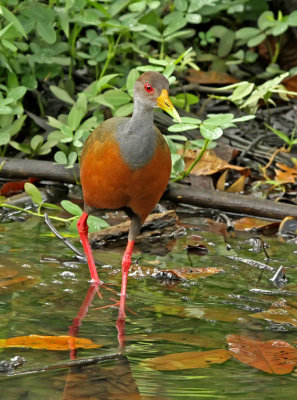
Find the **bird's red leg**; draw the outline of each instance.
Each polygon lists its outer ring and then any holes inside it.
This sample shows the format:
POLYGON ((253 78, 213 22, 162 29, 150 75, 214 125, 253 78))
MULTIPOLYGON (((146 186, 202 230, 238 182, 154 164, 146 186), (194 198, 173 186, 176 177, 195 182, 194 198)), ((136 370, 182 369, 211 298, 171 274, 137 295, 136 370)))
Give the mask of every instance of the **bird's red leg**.
MULTIPOLYGON (((121 295, 121 299, 125 298, 126 294, 127 284, 129 269, 131 265, 132 252, 133 252, 134 245, 135 241, 129 240, 128 241, 125 252, 122 259, 122 278, 121 295)), ((125 318, 125 301, 121 301, 120 304, 119 318, 125 318)))
POLYGON ((96 285, 102 284, 102 283, 99 279, 96 268, 91 248, 88 239, 88 227, 87 223, 88 215, 85 211, 83 213, 79 219, 77 225, 78 230, 81 241, 86 255, 90 273, 92 282, 96 285))

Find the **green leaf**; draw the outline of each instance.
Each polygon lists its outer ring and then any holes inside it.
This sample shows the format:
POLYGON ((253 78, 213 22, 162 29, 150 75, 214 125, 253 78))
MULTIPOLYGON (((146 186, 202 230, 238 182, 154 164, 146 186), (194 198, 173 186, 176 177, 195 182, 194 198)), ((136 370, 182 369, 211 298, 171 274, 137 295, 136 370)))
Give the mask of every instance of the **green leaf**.
POLYGON ((68 200, 62 200, 61 202, 61 206, 70 214, 80 217, 83 213, 82 209, 76 204, 68 200))
POLYGON ((66 125, 62 125, 61 130, 63 137, 59 140, 63 143, 68 143, 73 141, 73 133, 72 129, 68 126, 66 125))
POLYGON ((68 156, 68 165, 74 165, 75 161, 76 163, 77 157, 77 153, 75 152, 70 152, 68 156))
POLYGON ((15 142, 16 141, 10 141, 9 144, 14 148, 25 153, 26 154, 31 154, 31 150, 30 146, 27 145, 27 144, 15 142))
POLYGON ((104 99, 114 107, 117 107, 124 104, 129 103, 131 99, 129 95, 118 89, 113 89, 106 91, 103 95, 104 99))
POLYGON ((37 151, 37 148, 41 146, 43 142, 43 137, 40 135, 35 135, 31 140, 30 144, 32 149, 35 151, 36 149, 37 151))
POLYGON ((178 12, 174 12, 176 13, 172 13, 176 16, 175 17, 172 21, 166 28, 163 33, 163 34, 165 37, 171 35, 177 31, 178 31, 187 25, 187 21, 183 14, 178 12))
POLYGON ((187 124, 193 124, 197 125, 201 124, 201 120, 197 118, 187 117, 181 117, 181 122, 187 124))
POLYGON ((53 27, 50 25, 43 22, 37 22, 36 29, 37 32, 40 36, 46 43, 51 44, 55 43, 56 39, 56 33, 53 27))
POLYGON ((287 30, 289 26, 287 21, 277 21, 274 27, 273 27, 271 31, 272 35, 277 36, 281 35, 282 34, 287 30))
POLYGON ((8 22, 12 23, 15 28, 21 35, 27 39, 27 36, 25 31, 22 25, 12 12, 9 11, 6 7, 2 6, 0 6, 0 15, 4 15, 3 16, 8 22))
POLYGON ((132 68, 134 69, 131 69, 127 77, 126 84, 127 91, 130 96, 133 97, 133 91, 135 82, 138 78, 140 75, 136 68, 132 68))
POLYGON ((53 85, 50 87, 51 92, 59 99, 67 103, 72 105, 76 103, 75 102, 65 90, 53 85))
POLYGON ((163 67, 147 65, 145 66, 140 66, 136 68, 137 70, 141 72, 152 71, 162 72, 164 68, 163 67))
POLYGON ((118 116, 116 117, 122 116, 122 117, 130 115, 133 111, 134 107, 134 105, 133 103, 129 103, 124 105, 123 105, 118 108, 117 109, 114 114, 114 116, 118 116))
POLYGON ((29 182, 26 182, 24 186, 24 188, 26 192, 32 199, 32 201, 38 205, 40 205, 42 202, 42 195, 41 193, 36 186, 29 182))
POLYGON ((289 145, 291 144, 291 141, 289 137, 283 132, 274 128, 269 125, 265 123, 264 124, 265 126, 274 133, 282 140, 289 145))
POLYGON ((106 75, 99 79, 99 80, 96 84, 97 93, 99 92, 101 88, 105 85, 111 80, 119 75, 120 74, 108 74, 110 75, 106 75))
POLYGON ((258 21, 258 25, 261 31, 265 31, 267 28, 272 27, 275 23, 274 15, 272 11, 265 11, 259 16, 258 21))
POLYGON ((218 56, 222 58, 227 56, 231 51, 233 46, 235 35, 233 31, 232 30, 226 29, 225 33, 223 35, 220 40, 218 48, 218 56))
POLYGON ((266 38, 266 35, 264 34, 259 34, 259 35, 249 40, 247 44, 249 47, 253 47, 258 45, 263 42, 266 38))
POLYGON ((56 163, 61 164, 67 164, 67 158, 64 152, 60 151, 59 151, 55 153, 54 158, 56 162, 56 163))
POLYGON ((188 4, 187 0, 176 0, 174 1, 176 9, 176 10, 181 11, 186 11, 188 6, 188 4))
POLYGON ((0 115, 9 115, 13 113, 13 111, 11 107, 5 106, 1 106, 0 104, 0 115))
POLYGON ((231 96, 229 96, 230 100, 234 102, 235 102, 238 100, 240 100, 249 95, 252 91, 254 87, 254 84, 249 82, 242 82, 242 85, 238 86, 233 92, 231 96))
POLYGON ((146 8, 147 3, 146 2, 145 0, 142 0, 135 2, 129 5, 129 9, 130 11, 135 13, 139 13, 143 12, 146 8))
POLYGON ((180 132, 189 130, 196 129, 198 128, 198 124, 190 124, 182 123, 180 124, 175 124, 168 127, 168 131, 173 132, 180 132))
POLYGON ((224 131, 220 128, 210 129, 201 124, 200 127, 200 132, 204 139, 213 140, 215 140, 222 136, 223 132, 224 131))
POLYGON ((10 134, 7 132, 0 132, 0 146, 8 144, 10 140, 10 134))
POLYGON ((255 119, 255 115, 246 115, 238 118, 234 118, 232 121, 234 123, 240 122, 244 122, 252 119, 255 119))
POLYGON ((62 121, 60 121, 53 117, 49 116, 48 117, 48 124, 53 127, 57 129, 62 129, 60 128, 64 125, 62 121))
POLYGON ((259 35, 261 33, 259 29, 252 27, 244 27, 246 28, 242 28, 237 31, 236 30, 235 37, 237 39, 241 39, 245 41, 247 41, 254 37, 259 35))
POLYGON ((16 52, 18 49, 13 43, 3 38, 1 41, 4 47, 13 52, 16 52))
POLYGON ((22 98, 26 92, 27 91, 26 87, 22 86, 19 86, 15 88, 9 90, 7 94, 7 97, 11 98, 15 101, 16 101, 22 98))
POLYGON ((194 14, 188 13, 190 14, 186 14, 186 18, 189 23, 195 24, 199 24, 202 20, 202 16, 199 14, 194 14))
POLYGON ((291 26, 296 27, 297 25, 297 10, 293 12, 288 16, 288 24, 291 26))
POLYGON ((67 122, 72 131, 75 131, 79 126, 81 122, 81 121, 85 115, 86 110, 77 107, 75 104, 71 109, 68 115, 67 122))
POLYGON ((182 135, 166 135, 166 138, 169 139, 174 140, 181 141, 185 142, 189 140, 188 139, 186 136, 182 135))
POLYGON ((110 225, 104 220, 100 218, 90 215, 87 222, 88 222, 89 232, 95 232, 105 228, 108 228, 110 225))
POLYGON ((168 65, 167 65, 163 72, 163 74, 168 80, 169 78, 173 73, 175 70, 176 66, 174 64, 170 64, 168 65))

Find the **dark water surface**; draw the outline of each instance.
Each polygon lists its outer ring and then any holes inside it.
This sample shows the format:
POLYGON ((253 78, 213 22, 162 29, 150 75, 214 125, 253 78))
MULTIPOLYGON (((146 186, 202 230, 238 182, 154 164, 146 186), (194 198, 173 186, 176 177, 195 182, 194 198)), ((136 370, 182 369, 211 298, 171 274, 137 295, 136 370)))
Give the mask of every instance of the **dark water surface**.
MULTIPOLYGON (((253 251, 252 234, 234 233, 227 239, 232 249, 227 250, 224 238, 200 218, 184 218, 183 222, 192 225, 185 236, 161 245, 146 246, 144 253, 136 249, 134 259, 140 257, 138 270, 130 276, 128 283, 127 313, 125 330, 126 345, 122 356, 115 356, 119 352, 118 333, 116 325, 118 311, 117 307, 100 309, 119 296, 107 289, 100 289, 103 299, 90 290, 88 265, 77 262, 70 251, 56 237, 51 237, 44 223, 35 217, 21 223, 0 224, 0 274, 0 308, 1 316, 0 339, 32 335, 46 335, 57 336, 73 334, 103 346, 95 349, 57 350, 5 347, 2 341, 0 360, 8 361, 17 355, 27 360, 23 365, 9 373, 0 373, 0 398, 4 400, 75 399, 107 400, 130 399, 161 399, 239 399, 243 400, 266 399, 297 399, 297 374, 273 375, 252 367, 232 358, 220 364, 213 364, 209 367, 172 370, 155 370, 143 361, 172 353, 196 352, 217 349, 228 349, 226 339, 231 333, 254 337, 261 341, 282 340, 295 346, 297 342, 296 327, 287 323, 278 323, 263 319, 252 318, 253 314, 270 308, 271 304, 283 299, 296 302, 297 290, 296 245, 281 242, 274 236, 266 238, 270 261, 265 260, 265 253, 253 251), (169 270, 175 268, 218 267, 224 272, 204 278, 170 282, 140 275, 151 274, 147 267, 169 270), (230 256, 262 262, 276 269, 281 265, 285 266, 288 282, 283 289, 277 289, 269 280, 273 273, 231 258, 230 256), (70 361, 110 355, 114 358, 91 364, 68 367, 70 361), (186 245, 201 243, 210 251, 203 256, 187 252, 186 245), (82 306, 84 301, 91 303, 84 318, 82 306)), ((123 248, 95 251, 95 257, 106 265, 98 270, 101 279, 108 284, 107 288, 119 292, 121 279, 120 264, 123 248)), ((80 248, 79 240, 73 240, 80 248)))

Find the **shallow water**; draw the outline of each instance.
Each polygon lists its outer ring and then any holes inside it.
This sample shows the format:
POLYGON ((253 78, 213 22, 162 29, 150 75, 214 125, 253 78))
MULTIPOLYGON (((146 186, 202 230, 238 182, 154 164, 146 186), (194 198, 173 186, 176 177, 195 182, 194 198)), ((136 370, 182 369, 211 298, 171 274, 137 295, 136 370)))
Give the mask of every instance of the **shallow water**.
POLYGON ((56 238, 51 236, 42 221, 34 217, 22 223, 16 222, 0 225, 1 250, 0 255, 0 308, 1 316, 0 339, 32 335, 71 335, 89 339, 103 347, 93 349, 53 350, 9 347, 1 349, 0 362, 21 355, 27 362, 13 371, 0 373, 1 400, 64 399, 144 399, 242 399, 296 399, 296 373, 273 375, 243 363, 235 358, 208 367, 171 370, 155 370, 143 361, 168 354, 228 348, 226 341, 227 335, 236 334, 254 337, 261 341, 280 340, 296 345, 296 327, 287 323, 279 323, 251 317, 254 313, 269 309, 272 303, 282 300, 296 301, 297 290, 296 245, 282 243, 274 236, 264 238, 269 245, 268 252, 271 259, 266 261, 264 252, 253 252, 252 234, 233 233, 224 238, 207 220, 191 217, 181 219, 188 226, 186 235, 163 244, 137 246, 133 260, 139 259, 137 267, 129 278, 125 330, 126 345, 119 356, 118 330, 116 324, 118 311, 116 307, 101 308, 119 298, 121 278, 120 263, 123 248, 95 251, 95 258, 106 264, 98 270, 100 277, 108 286, 100 289, 102 299, 90 288, 88 267, 83 263, 77 262, 70 251, 56 238), (176 281, 165 281, 149 276, 152 268, 171 270, 185 267, 217 267, 223 271, 205 278, 176 281), (281 265, 285 266, 288 283, 279 290, 268 280, 274 274, 233 258, 239 257, 264 263, 276 269, 281 265), (69 361, 105 356, 112 355, 112 359, 84 365, 70 366, 69 361), (204 245, 209 252, 204 255, 189 253, 185 247, 192 243, 204 245), (81 308, 84 301, 91 303, 88 308, 81 308))

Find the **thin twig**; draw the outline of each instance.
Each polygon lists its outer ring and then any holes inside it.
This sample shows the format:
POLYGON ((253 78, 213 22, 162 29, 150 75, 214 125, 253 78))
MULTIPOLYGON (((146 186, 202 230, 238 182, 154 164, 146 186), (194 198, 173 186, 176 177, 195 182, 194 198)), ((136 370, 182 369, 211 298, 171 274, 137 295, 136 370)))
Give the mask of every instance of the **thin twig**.
POLYGON ((81 261, 86 262, 86 258, 70 241, 65 237, 61 235, 53 225, 47 213, 44 213, 44 218, 45 222, 48 227, 56 237, 62 241, 67 247, 75 253, 77 258, 81 261))
POLYGON ((111 354, 100 356, 69 361, 67 362, 49 365, 47 365, 37 368, 23 371, 16 373, 12 372, 7 374, 9 375, 16 376, 28 374, 38 373, 50 370, 52 370, 64 368, 68 368, 82 366, 94 364, 105 361, 110 360, 123 358, 127 358, 120 353, 114 353, 116 354, 111 354))

